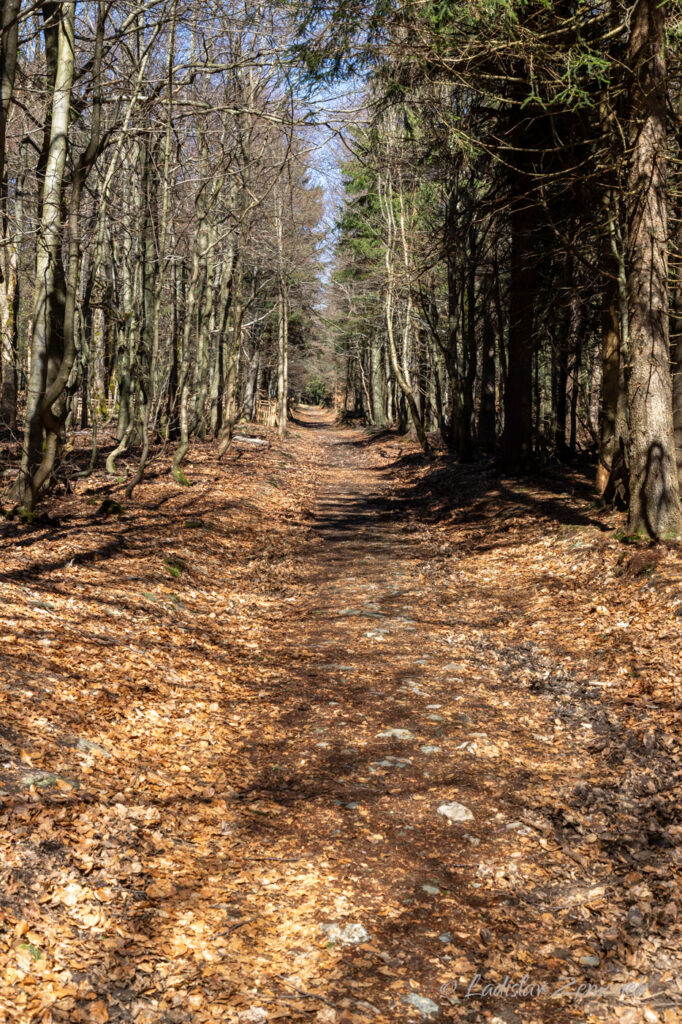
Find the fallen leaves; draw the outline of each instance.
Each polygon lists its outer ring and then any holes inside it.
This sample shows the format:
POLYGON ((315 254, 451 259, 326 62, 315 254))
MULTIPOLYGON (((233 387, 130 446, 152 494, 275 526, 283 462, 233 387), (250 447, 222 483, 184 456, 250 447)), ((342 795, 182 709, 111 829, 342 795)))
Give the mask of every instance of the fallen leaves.
MULTIPOLYGON (((443 1019, 460 1020, 461 1007, 440 994, 444 985, 527 972, 553 983, 561 976, 639 977, 657 972, 670 999, 679 998, 680 767, 679 635, 673 594, 679 593, 679 555, 673 549, 619 574, 619 547, 597 526, 559 525, 540 484, 521 499, 472 474, 447 489, 447 514, 432 523, 425 464, 395 465, 402 448, 385 438, 380 452, 354 431, 301 431, 302 436, 239 449, 217 470, 213 446, 197 444, 191 491, 161 476, 142 485, 134 510, 96 519, 80 493, 64 500, 60 532, 28 527, 3 552, 8 567, 0 619, 4 656, 0 834, 3 901, 0 907, 0 1006, 14 1024, 95 1022, 231 1024, 254 1019, 366 1024, 418 1019, 418 1006, 439 1005, 443 1019), (296 454, 295 467, 277 487, 268 485, 284 452, 296 454)), ((523 1004, 524 1022, 622 1021, 624 1008, 603 1002, 585 1008, 570 1001, 523 1004)), ((466 1011, 490 1022, 500 1011, 496 1004, 468 1000, 466 1011)), ((595 518, 571 498, 567 516, 595 518)), ((111 484, 97 477, 79 486, 99 492, 111 484)), ((650 1009, 664 1023, 668 1008, 650 1009)))

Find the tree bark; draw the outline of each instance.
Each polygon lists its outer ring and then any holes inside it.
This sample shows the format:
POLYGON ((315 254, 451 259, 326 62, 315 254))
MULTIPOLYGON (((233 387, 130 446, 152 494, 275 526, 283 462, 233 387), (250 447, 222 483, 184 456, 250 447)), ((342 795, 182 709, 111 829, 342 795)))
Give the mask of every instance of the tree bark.
POLYGON ((75 3, 70 0, 60 5, 57 35, 57 49, 49 144, 43 184, 41 220, 37 246, 33 329, 21 469, 14 493, 21 502, 32 507, 36 496, 33 490, 33 475, 41 460, 43 429, 41 409, 48 379, 48 363, 51 353, 51 312, 57 280, 61 226, 62 193, 74 66, 74 27, 75 3))
POLYGON ((537 212, 533 198, 526 195, 528 183, 525 176, 520 176, 516 184, 517 194, 511 212, 510 311, 507 380, 505 395, 505 424, 503 438, 503 464, 506 472, 513 473, 520 471, 528 465, 532 452, 532 365, 534 346, 534 305, 536 286, 535 257, 535 232, 537 212))
POLYGON ((664 8, 655 0, 638 0, 633 13, 628 57, 631 74, 629 95, 631 156, 629 165, 627 278, 629 322, 629 366, 628 391, 631 421, 630 434, 630 493, 629 526, 632 532, 641 531, 655 538, 680 534, 681 516, 672 413, 672 391, 669 356, 668 275, 667 241, 668 231, 667 195, 666 82, 664 8))

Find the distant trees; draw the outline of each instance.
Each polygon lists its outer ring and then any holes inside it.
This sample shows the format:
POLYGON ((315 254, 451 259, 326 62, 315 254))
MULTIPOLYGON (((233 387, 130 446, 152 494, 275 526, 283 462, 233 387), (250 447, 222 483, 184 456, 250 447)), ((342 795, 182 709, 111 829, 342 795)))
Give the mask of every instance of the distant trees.
POLYGON ((346 177, 335 280, 354 324, 365 324, 346 344, 356 403, 372 422, 411 423, 420 439, 437 426, 447 444, 464 460, 478 450, 497 451, 507 472, 526 471, 539 460, 569 458, 588 448, 598 459, 597 487, 606 499, 627 504, 631 529, 659 538, 680 532, 679 476, 682 394, 678 364, 680 182, 677 137, 666 116, 679 108, 679 18, 673 17, 666 32, 666 6, 652 0, 575 8, 558 3, 375 5, 362 20, 355 8, 340 0, 335 6, 307 4, 300 47, 314 76, 323 77, 362 71, 366 81, 366 132, 356 132, 346 177), (382 326, 377 314, 380 295, 392 303, 391 315, 382 326), (667 253, 673 248, 675 273, 670 273, 667 253), (669 338, 671 324, 675 343, 672 368, 669 338))
POLYGON ((245 0, 198 5, 190 0, 96 3, 47 0, 38 7, 4 0, 0 41, 0 432, 19 460, 12 499, 30 510, 44 490, 68 474, 69 437, 78 427, 92 429, 91 469, 104 442, 109 473, 124 472, 131 496, 158 440, 170 445, 174 479, 186 484, 183 466, 192 437, 216 436, 225 450, 238 416, 256 414, 259 394, 276 403, 280 431, 285 428, 289 395, 304 388, 303 351, 320 365, 314 322, 331 321, 350 404, 371 423, 413 428, 425 451, 434 428, 461 460, 496 452, 507 472, 527 471, 539 460, 572 458, 587 448, 596 457, 599 494, 628 506, 631 528, 659 538, 680 531, 679 473, 682 462, 682 285, 679 119, 682 110, 679 12, 654 0, 576 6, 542 0, 360 5, 302 0, 292 9, 245 0), (323 84, 340 75, 364 74, 366 119, 354 118, 330 285, 322 301, 323 268, 319 256, 322 196, 308 174, 314 140, 300 100, 302 63, 323 84))
POLYGON ((129 496, 142 477, 156 441, 172 444, 174 477, 186 484, 182 464, 192 437, 214 435, 229 445, 233 423, 245 409, 253 414, 258 393, 280 397, 281 430, 287 411, 288 346, 308 344, 296 324, 310 322, 316 302, 317 223, 321 214, 321 193, 308 182, 305 128, 292 95, 286 52, 291 28, 282 13, 247 0, 198 6, 185 0, 154 0, 143 5, 49 0, 37 8, 7 0, 2 10, 0 157, 4 170, 1 200, 3 250, 0 262, 1 420, 5 441, 21 443, 21 461, 12 498, 30 510, 45 489, 76 470, 63 466, 73 429, 92 428, 92 469, 105 426, 106 470, 116 474, 121 460, 135 453, 137 468, 127 467, 129 496))

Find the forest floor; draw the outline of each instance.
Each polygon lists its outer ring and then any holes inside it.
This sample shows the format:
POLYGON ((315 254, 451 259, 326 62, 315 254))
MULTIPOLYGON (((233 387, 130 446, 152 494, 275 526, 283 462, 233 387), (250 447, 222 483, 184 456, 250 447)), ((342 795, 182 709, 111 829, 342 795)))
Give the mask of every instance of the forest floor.
POLYGON ((329 413, 303 408, 285 439, 253 427, 268 445, 236 441, 220 464, 212 444, 196 444, 186 465, 189 489, 172 483, 162 459, 126 506, 122 483, 93 475, 31 523, 1 523, 0 688, 0 1021, 62 1024, 304 1021, 384 1024, 425 1019, 480 1022, 679 1022, 682 1018, 682 641, 682 559, 678 548, 629 546, 618 541, 619 516, 597 508, 580 473, 526 482, 498 477, 489 462, 460 468, 441 455, 426 462, 407 438, 338 427, 329 413))

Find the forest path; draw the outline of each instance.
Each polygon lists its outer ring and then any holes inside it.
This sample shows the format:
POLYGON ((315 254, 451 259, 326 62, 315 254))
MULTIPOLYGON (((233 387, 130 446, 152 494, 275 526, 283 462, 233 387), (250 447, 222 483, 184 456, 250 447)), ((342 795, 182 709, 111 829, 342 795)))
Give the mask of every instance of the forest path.
POLYGON ((480 466, 448 493, 449 521, 440 523, 416 483, 428 468, 408 440, 337 427, 329 413, 303 408, 284 441, 270 434, 267 448, 237 441, 220 466, 213 445, 197 446, 186 465, 193 488, 179 488, 163 474, 145 483, 135 506, 120 516, 101 513, 101 498, 119 491, 100 477, 30 527, 9 526, 3 544, 3 802, 0 824, 5 922, 0 1007, 13 1022, 257 1023, 266 1019, 366 1024, 428 1018, 470 1022, 674 1021, 682 944, 670 932, 675 910, 675 818, 679 741, 663 732, 664 704, 608 701, 609 689, 647 645, 647 666, 661 643, 663 602, 648 634, 639 588, 621 583, 618 613, 598 603, 615 600, 602 573, 616 563, 586 502, 571 501, 560 524, 553 495, 497 481, 480 466), (638 984, 655 970, 664 981, 657 1003, 640 989, 618 1002, 609 991, 578 999, 576 986, 638 984), (618 616, 639 617, 636 653, 609 629, 618 616), (662 736, 651 740, 648 706, 662 736), (615 713, 630 707, 634 723, 615 713))

